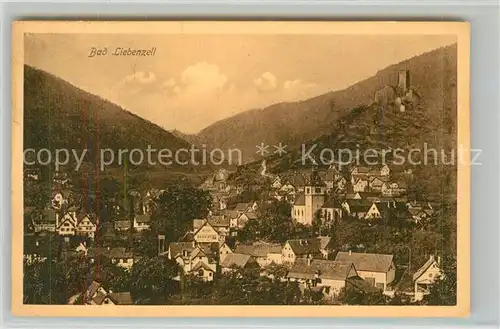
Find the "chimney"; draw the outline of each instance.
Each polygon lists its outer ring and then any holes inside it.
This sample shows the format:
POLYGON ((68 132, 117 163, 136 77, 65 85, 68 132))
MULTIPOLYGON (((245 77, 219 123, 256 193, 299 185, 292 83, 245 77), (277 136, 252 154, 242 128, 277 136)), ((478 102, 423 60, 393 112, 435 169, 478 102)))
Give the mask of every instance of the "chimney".
POLYGON ((37 239, 35 243, 38 248, 39 245, 39 241, 37 239))
POLYGON ((310 266, 312 261, 312 255, 310 254, 308 254, 307 259, 307 266, 310 266))
POLYGON ((350 257, 352 253, 350 249, 349 251, 349 255, 350 257))

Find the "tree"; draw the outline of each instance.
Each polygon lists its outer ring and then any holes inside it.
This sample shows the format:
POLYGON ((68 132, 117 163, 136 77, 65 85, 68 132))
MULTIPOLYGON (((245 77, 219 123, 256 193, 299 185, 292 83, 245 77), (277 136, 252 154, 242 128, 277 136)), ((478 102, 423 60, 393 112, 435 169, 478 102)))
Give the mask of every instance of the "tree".
POLYGON ((350 286, 347 286, 341 290, 338 296, 338 300, 343 304, 352 305, 384 305, 389 302, 389 298, 381 293, 383 291, 377 291, 363 292, 357 289, 350 286))
POLYGON ((190 229, 192 225, 192 219, 199 218, 205 218, 208 214, 209 209, 212 203, 212 199, 209 192, 189 186, 181 185, 176 185, 167 188, 162 194, 159 199, 159 206, 153 217, 153 225, 154 231, 162 230, 165 235, 166 241, 176 241, 190 229))
POLYGON ((179 291, 179 282, 173 279, 179 274, 180 269, 175 262, 164 257, 144 257, 135 264, 132 269, 132 277, 131 292, 135 300, 142 304, 164 304, 170 296, 179 291))

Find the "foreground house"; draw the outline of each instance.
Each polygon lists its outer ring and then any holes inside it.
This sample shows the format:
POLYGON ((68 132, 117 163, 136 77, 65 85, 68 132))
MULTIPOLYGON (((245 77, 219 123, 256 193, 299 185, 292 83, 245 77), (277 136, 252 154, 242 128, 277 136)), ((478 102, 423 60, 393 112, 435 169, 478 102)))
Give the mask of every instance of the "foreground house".
POLYGON ((252 245, 238 244, 235 249, 235 253, 249 255, 255 258, 260 267, 264 267, 274 262, 276 264, 282 264, 282 248, 281 244, 257 243, 252 245))
POLYGON ((369 282, 374 286, 384 291, 388 290, 388 285, 395 280, 395 265, 393 261, 393 255, 383 254, 357 253, 351 252, 339 252, 335 259, 336 261, 347 262, 352 262, 354 265, 360 277, 369 282))
POLYGON ((320 259, 323 257, 323 253, 321 251, 321 241, 316 238, 311 238, 309 239, 296 239, 288 240, 285 244, 282 250, 282 258, 284 263, 294 263, 297 258, 308 258, 310 257, 320 259))
POLYGON ((151 220, 151 216, 147 214, 143 214, 141 215, 137 215, 134 217, 133 226, 135 230, 139 232, 150 229, 151 220))
POLYGON ((414 299, 418 301, 422 299, 427 294, 429 294, 429 290, 430 286, 436 282, 442 274, 440 268, 440 258, 433 255, 430 255, 429 259, 417 270, 413 276, 414 286, 414 299))
POLYGON ((248 269, 257 268, 259 267, 257 262, 253 256, 243 254, 235 253, 227 254, 223 261, 220 263, 222 273, 228 273, 234 270, 234 268, 248 269))
POLYGON ((346 286, 346 281, 350 278, 357 277, 358 274, 354 265, 349 262, 342 262, 326 260, 320 260, 307 258, 305 259, 297 259, 289 271, 287 275, 288 280, 293 281, 299 281, 306 289, 318 288, 326 295, 332 296, 338 294, 339 291, 346 286))
POLYGON ((93 281, 85 292, 73 296, 69 298, 68 304, 72 305, 76 305, 80 304, 87 305, 132 305, 133 303, 132 297, 130 292, 118 292, 106 291, 100 282, 93 281))

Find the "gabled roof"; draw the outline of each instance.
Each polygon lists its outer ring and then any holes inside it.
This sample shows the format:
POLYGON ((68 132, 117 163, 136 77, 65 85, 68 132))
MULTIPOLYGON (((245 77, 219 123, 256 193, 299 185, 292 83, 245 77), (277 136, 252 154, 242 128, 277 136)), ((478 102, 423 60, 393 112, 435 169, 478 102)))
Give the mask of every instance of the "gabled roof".
POLYGON ((208 218, 208 221, 212 227, 229 227, 230 225, 230 219, 225 217, 226 216, 210 216, 212 217, 208 218))
POLYGON ((346 280, 353 267, 353 264, 349 262, 344 262, 325 260, 310 260, 310 265, 308 265, 308 259, 297 259, 287 274, 287 278, 312 279, 317 278, 335 280, 346 280))
POLYGON ((235 207, 235 210, 238 211, 244 211, 248 210, 248 208, 252 206, 252 203, 237 203, 235 207))
POLYGON ((336 257, 335 261, 353 262, 355 267, 359 271, 365 271, 387 273, 392 263, 393 259, 393 255, 386 254, 382 254, 360 253, 339 252, 336 257))
POLYGON ((415 273, 413 276, 413 280, 415 281, 421 276, 435 263, 437 264, 436 260, 435 260, 434 256, 430 256, 428 260, 424 263, 424 265, 419 268, 415 273))
POLYGON ((135 220, 139 223, 147 223, 151 222, 151 215, 147 214, 144 214, 140 215, 136 215, 135 220))
POLYGON ((320 242, 320 246, 321 250, 332 249, 332 244, 333 246, 334 241, 331 237, 325 236, 320 236, 317 238, 320 242))
POLYGON ((281 253, 282 249, 281 244, 258 244, 252 245, 238 244, 234 252, 237 253, 249 255, 256 257, 267 257, 268 253, 281 253))
POLYGON ((213 272, 215 271, 209 266, 202 261, 199 261, 193 266, 192 271, 196 271, 202 268, 205 270, 213 272))
POLYGON ((181 256, 183 255, 183 251, 186 251, 189 255, 196 247, 194 242, 173 242, 169 244, 170 254, 172 259, 173 259, 180 255, 181 256))
POLYGON ((133 304, 132 297, 130 292, 109 292, 108 297, 117 305, 131 305, 133 304))
POLYGON ((243 268, 252 260, 252 256, 244 254, 234 253, 230 253, 225 256, 225 257, 221 264, 221 267, 225 268, 229 268, 233 266, 237 266, 243 268))
POLYGON ((241 215, 245 215, 248 219, 257 219, 258 217, 256 213, 252 211, 250 212, 246 212, 241 215))
POLYGON ((223 212, 224 216, 229 217, 227 218, 233 219, 237 218, 239 215, 238 211, 237 210, 229 209, 224 209, 223 212))
POLYGON ((336 197, 332 196, 323 204, 322 208, 329 208, 338 209, 343 207, 336 197))
POLYGON ((309 239, 296 239, 288 240, 287 243, 288 243, 295 254, 296 255, 307 255, 311 254, 312 255, 321 253, 321 241, 315 238, 311 238, 309 239))
POLYGON ((294 205, 299 206, 305 206, 305 196, 304 194, 300 194, 296 199, 294 203, 294 205))

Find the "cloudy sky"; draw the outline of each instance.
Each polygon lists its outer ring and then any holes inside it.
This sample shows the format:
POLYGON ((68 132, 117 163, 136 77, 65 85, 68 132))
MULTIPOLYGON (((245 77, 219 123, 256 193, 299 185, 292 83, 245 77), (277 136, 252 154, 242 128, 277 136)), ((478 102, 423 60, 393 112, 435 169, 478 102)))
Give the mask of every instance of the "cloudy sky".
POLYGON ((455 36, 383 36, 329 35, 124 35, 99 34, 27 34, 25 40, 25 63, 52 73, 87 91, 103 97, 167 129, 177 129, 186 133, 195 133, 214 122, 245 110, 264 107, 278 102, 303 100, 332 90, 342 89, 356 82, 373 75, 380 69, 421 53, 455 42, 455 36), (113 56, 109 55, 118 47, 140 49, 156 47, 156 55, 151 57, 113 56), (107 56, 88 57, 92 47, 108 49, 107 56))

